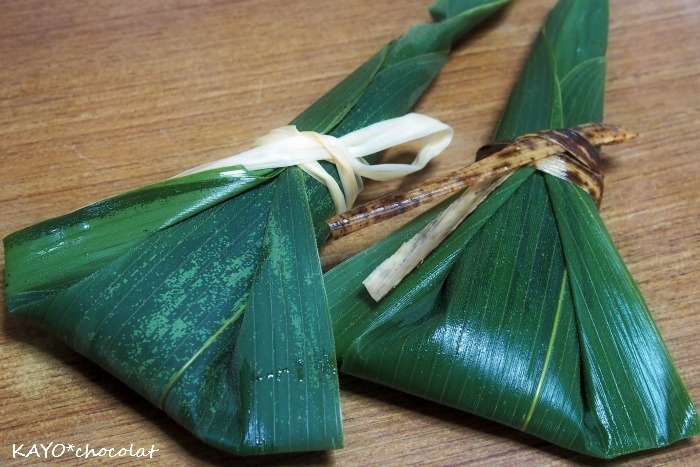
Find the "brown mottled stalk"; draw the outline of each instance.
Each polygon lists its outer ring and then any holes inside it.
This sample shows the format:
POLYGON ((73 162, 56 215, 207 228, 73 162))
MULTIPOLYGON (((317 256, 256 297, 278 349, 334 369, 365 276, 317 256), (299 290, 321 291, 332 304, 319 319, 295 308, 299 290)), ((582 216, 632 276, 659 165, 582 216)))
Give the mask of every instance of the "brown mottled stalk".
POLYGON ((413 209, 421 205, 457 192, 470 185, 494 178, 525 165, 532 165, 540 170, 576 184, 591 194, 598 205, 602 196, 602 175, 596 146, 618 144, 634 138, 636 134, 613 125, 598 123, 589 123, 562 130, 547 130, 522 136, 512 141, 495 143, 479 150, 475 163, 419 185, 407 191, 387 195, 333 217, 326 221, 331 231, 332 238, 338 238, 413 209))

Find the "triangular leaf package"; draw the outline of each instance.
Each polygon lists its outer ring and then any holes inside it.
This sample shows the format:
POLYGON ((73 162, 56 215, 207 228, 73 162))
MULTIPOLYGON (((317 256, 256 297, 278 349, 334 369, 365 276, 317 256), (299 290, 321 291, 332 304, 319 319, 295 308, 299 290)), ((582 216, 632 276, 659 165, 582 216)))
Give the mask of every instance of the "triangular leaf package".
MULTIPOLYGON (((9 311, 40 323, 81 353, 98 363, 166 412, 200 438, 217 447, 242 455, 339 448, 343 446, 335 351, 317 247, 330 233, 323 220, 334 213, 334 203, 327 188, 297 167, 250 170, 234 165, 189 174, 103 200, 64 216, 30 227, 6 237, 6 303, 9 311)), ((508 1, 440 1, 431 8, 436 22, 414 28, 381 51, 293 121, 299 130, 341 135, 408 112, 444 64, 452 42, 508 1)), ((332 164, 323 163, 337 181, 338 175, 332 164)))
MULTIPOLYGON (((329 271, 325 276, 341 371, 389 386, 495 420, 576 451, 603 458, 663 446, 700 432, 697 412, 669 356, 642 297, 611 240, 590 196, 573 184, 527 167, 517 170, 384 299, 375 304, 361 282, 390 255, 450 204, 450 200, 431 210, 381 242, 329 271)), ((513 91, 496 133, 496 140, 514 138, 530 132, 602 120, 608 4, 601 0, 561 0, 550 14, 513 91)))

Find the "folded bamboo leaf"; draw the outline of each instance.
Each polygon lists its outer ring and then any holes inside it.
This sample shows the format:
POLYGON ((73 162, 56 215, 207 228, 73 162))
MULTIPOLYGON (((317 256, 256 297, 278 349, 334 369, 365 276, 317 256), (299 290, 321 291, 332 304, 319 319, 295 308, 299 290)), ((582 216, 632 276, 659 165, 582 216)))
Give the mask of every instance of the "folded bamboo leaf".
POLYGON ((273 178, 279 171, 269 170, 249 173, 244 170, 221 171, 196 174, 155 184, 97 202, 69 214, 34 225, 5 238, 7 274, 5 299, 9 310, 15 310, 57 293, 114 260, 155 233, 178 223, 216 204, 273 178))
MULTIPOLYGON (((643 299, 606 230, 591 198, 575 185, 525 167, 509 178, 472 213, 427 259, 377 305, 361 285, 370 272, 444 209, 450 200, 433 209, 394 234, 327 273, 325 277, 341 371, 384 384, 492 419, 577 451, 604 458, 665 445, 700 432, 697 412, 675 369, 643 299)), ((607 27, 607 2, 602 0, 560 0, 548 17, 509 100, 495 137, 505 139, 552 127, 564 127, 602 119, 607 27)))
MULTIPOLYGON (((296 167, 253 171, 235 166, 183 176, 128 192, 12 234, 4 240, 6 255, 6 304, 11 312, 39 322, 85 356, 104 367, 208 443, 235 453, 248 454, 338 448, 342 438, 335 351, 317 247, 330 233, 323 220, 332 214, 335 206, 325 187, 296 167)), ((365 125, 407 113, 440 70, 454 39, 505 4, 507 0, 447 0, 432 6, 435 23, 417 27, 387 46, 292 122, 300 129, 342 135, 365 125)), ((337 176, 334 166, 326 164, 328 171, 337 176)))

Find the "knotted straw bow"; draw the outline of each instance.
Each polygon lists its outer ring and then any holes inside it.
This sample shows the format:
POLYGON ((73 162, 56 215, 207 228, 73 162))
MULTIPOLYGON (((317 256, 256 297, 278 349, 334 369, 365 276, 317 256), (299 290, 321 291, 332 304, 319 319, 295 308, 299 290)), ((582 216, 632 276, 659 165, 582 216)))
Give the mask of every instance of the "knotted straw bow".
POLYGON ((199 166, 177 175, 179 177, 207 170, 229 167, 242 166, 249 171, 263 169, 287 167, 296 165, 327 187, 334 201, 337 213, 342 213, 353 204, 362 186, 362 177, 380 181, 386 181, 407 175, 423 168, 433 158, 440 154, 451 142, 453 131, 451 127, 433 118, 418 113, 410 113, 404 116, 379 122, 337 138, 314 132, 300 132, 293 126, 287 126, 276 129, 256 141, 255 148, 233 156, 199 166), (402 144, 423 139, 427 139, 411 164, 382 164, 370 165, 362 158, 402 144), (336 180, 319 164, 323 160, 336 164, 342 185, 342 191, 336 180))

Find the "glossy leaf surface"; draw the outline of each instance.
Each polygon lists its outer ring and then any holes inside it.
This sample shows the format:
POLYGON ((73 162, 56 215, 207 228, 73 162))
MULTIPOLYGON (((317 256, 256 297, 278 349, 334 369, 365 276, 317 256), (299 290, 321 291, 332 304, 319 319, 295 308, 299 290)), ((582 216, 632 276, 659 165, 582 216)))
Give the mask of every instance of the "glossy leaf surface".
MULTIPOLYGON (((571 449, 604 458, 668 444, 700 432, 697 412, 673 365, 641 295, 612 242, 591 198, 576 186, 530 169, 521 169, 507 180, 411 274, 378 304, 374 303, 360 283, 371 271, 442 208, 436 208, 378 244, 325 274, 341 370, 504 423, 571 449)), ((502 140, 535 131, 602 120, 608 4, 600 0, 561 0, 550 14, 508 102, 495 136, 502 140)))
MULTIPOLYGON (((7 280, 6 299, 9 311, 39 322, 153 402, 202 439, 225 450, 243 454, 329 449, 343 446, 335 350, 317 248, 330 232, 323 221, 333 213, 333 203, 325 187, 295 168, 250 172, 233 167, 170 180, 126 193, 13 234, 5 239, 7 280)), ((372 123, 407 113, 440 70, 453 40, 508 1, 456 0, 436 4, 436 23, 416 27, 381 51, 292 122, 300 129, 340 135, 372 123)))

